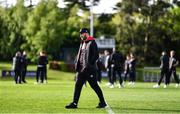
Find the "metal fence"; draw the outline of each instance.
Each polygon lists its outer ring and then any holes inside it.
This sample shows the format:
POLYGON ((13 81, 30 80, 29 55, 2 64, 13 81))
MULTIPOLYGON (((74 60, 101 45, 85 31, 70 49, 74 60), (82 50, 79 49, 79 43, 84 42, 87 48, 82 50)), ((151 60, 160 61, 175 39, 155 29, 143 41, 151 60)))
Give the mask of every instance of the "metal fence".
MULTIPOLYGON (((143 81, 146 82, 158 82, 159 78, 160 80, 160 68, 158 67, 144 67, 143 74, 143 81), (159 70, 159 71, 155 71, 155 70, 159 70)), ((180 73, 177 72, 177 74, 180 80, 180 73)), ((171 78, 172 82, 174 79, 174 78, 172 75, 171 78)), ((163 80, 164 82, 164 79, 163 80)))

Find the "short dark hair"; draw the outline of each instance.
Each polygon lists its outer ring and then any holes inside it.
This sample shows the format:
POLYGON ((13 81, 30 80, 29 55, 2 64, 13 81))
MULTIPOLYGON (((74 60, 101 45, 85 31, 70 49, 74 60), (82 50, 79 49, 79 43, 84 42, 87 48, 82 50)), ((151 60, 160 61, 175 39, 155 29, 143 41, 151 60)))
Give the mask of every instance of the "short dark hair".
POLYGON ((89 29, 85 28, 81 28, 83 29, 80 29, 79 33, 81 34, 85 33, 89 33, 89 29))

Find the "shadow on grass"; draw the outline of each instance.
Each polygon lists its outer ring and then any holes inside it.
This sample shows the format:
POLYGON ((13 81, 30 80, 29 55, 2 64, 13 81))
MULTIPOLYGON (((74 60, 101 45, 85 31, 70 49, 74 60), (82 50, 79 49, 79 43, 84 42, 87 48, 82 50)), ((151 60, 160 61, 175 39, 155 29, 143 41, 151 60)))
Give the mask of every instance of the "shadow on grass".
MULTIPOLYGON (((0 79, 4 81, 8 81, 14 79, 14 77, 10 76, 3 76, 5 77, 0 76, 0 79)), ((33 77, 29 76, 26 76, 26 80, 29 80, 36 79, 36 76, 31 76, 33 77)), ((48 80, 58 80, 58 78, 56 78, 48 77, 48 80)))
POLYGON ((3 81, 7 81, 14 80, 14 78, 10 76, 5 76, 7 77, 0 77, 0 80, 3 81))
POLYGON ((154 112, 158 113, 159 112, 171 112, 176 113, 174 112, 179 113, 180 111, 180 110, 174 109, 175 110, 169 109, 152 109, 144 108, 140 109, 136 108, 124 108, 114 107, 110 107, 113 109, 119 110, 124 111, 122 110, 129 111, 133 111, 137 110, 143 112, 143 111, 154 112))
POLYGON ((79 107, 75 109, 66 109, 69 110, 91 110, 92 109, 93 110, 97 108, 93 107, 95 108, 91 107, 92 108, 84 107, 79 107))

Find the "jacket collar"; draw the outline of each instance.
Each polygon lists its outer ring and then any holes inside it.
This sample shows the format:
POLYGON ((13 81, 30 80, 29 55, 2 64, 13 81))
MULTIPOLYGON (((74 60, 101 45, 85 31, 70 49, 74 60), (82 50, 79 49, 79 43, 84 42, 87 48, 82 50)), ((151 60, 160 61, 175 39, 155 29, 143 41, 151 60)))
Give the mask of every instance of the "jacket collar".
POLYGON ((87 42, 95 40, 93 37, 89 36, 85 41, 81 41, 83 44, 83 42, 87 42))
POLYGON ((85 41, 90 41, 95 40, 93 37, 89 36, 85 41))

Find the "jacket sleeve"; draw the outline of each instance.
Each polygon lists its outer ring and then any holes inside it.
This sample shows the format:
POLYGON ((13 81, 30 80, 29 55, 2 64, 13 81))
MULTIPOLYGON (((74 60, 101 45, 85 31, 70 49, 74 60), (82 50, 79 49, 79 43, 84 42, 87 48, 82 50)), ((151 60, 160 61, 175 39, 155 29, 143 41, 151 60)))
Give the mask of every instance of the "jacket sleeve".
POLYGON ((94 40, 90 46, 89 59, 89 63, 90 65, 94 65, 99 57, 99 53, 97 45, 95 41, 94 40))
POLYGON ((14 58, 13 56, 13 61, 12 70, 15 70, 16 60, 15 56, 14 58))

